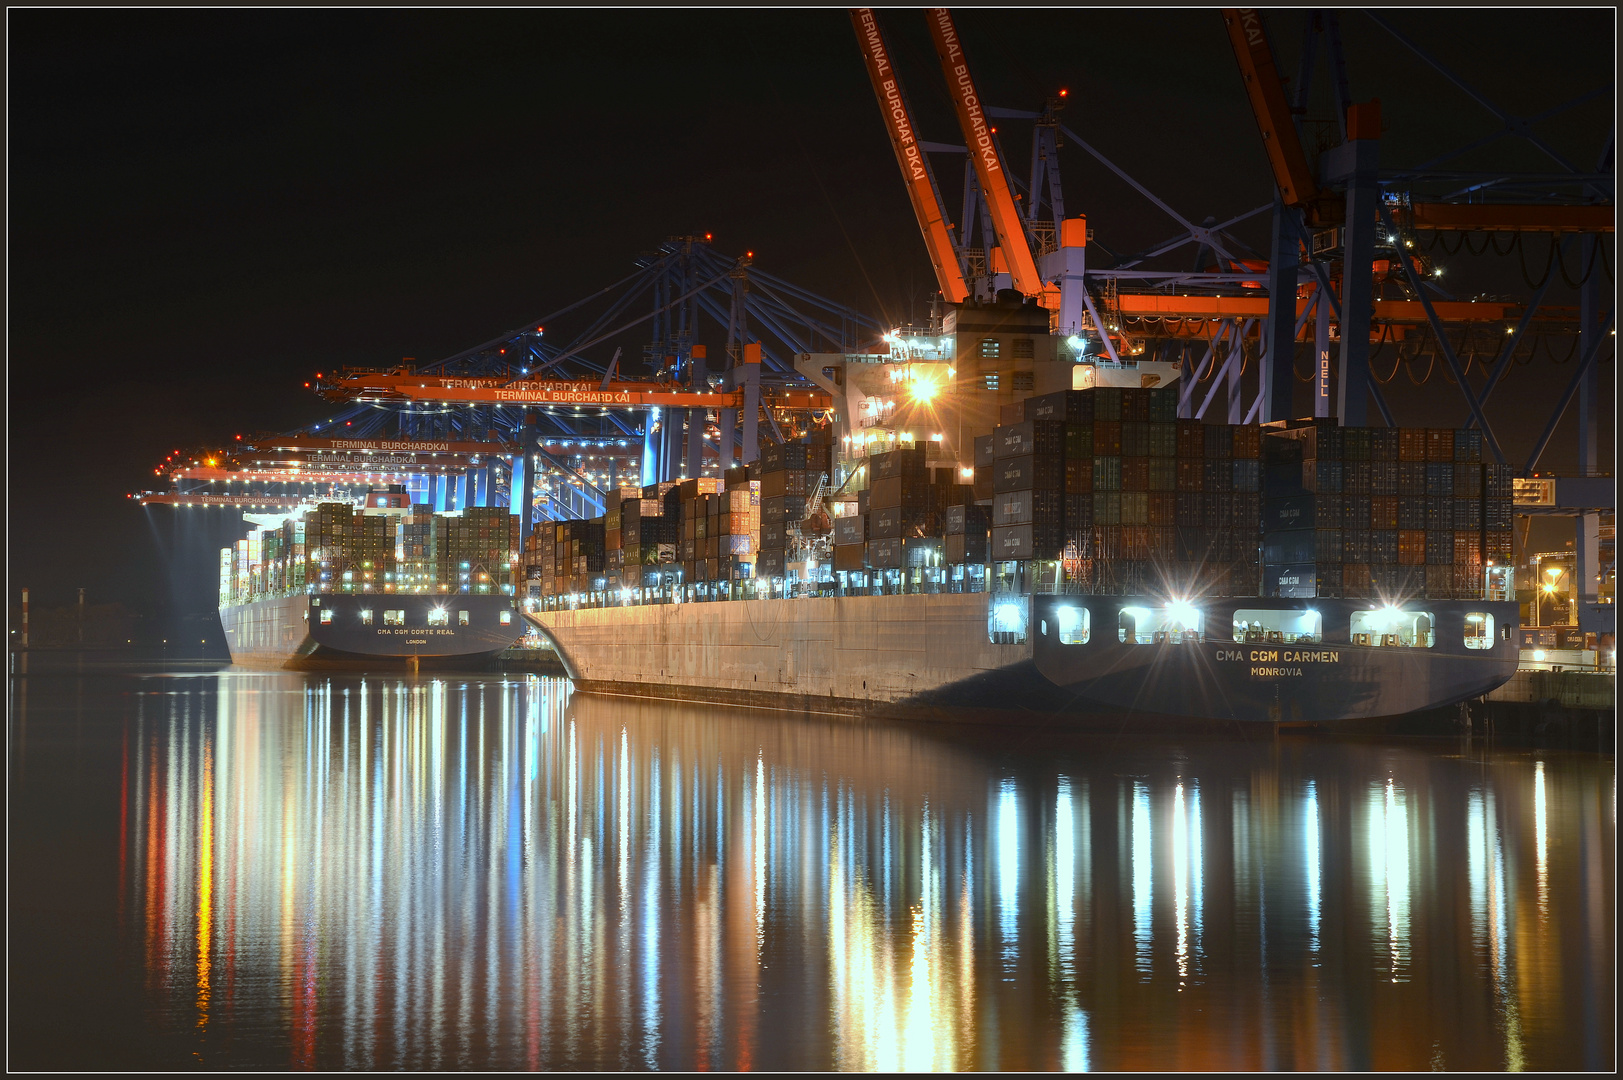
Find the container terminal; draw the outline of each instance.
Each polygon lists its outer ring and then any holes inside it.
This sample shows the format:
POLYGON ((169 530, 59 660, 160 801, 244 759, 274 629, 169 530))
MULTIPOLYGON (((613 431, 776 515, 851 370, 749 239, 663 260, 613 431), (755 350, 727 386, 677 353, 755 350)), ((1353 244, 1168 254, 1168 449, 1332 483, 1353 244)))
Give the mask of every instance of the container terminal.
POLYGON ((1185 231, 1165 249, 1195 247, 1197 270, 1154 270, 1156 251, 1125 257, 1103 249, 1085 216, 1066 212, 1057 149, 1068 142, 1111 164, 1064 122, 1064 91, 1033 112, 983 106, 949 11, 926 15, 964 144, 923 142, 874 11, 856 9, 852 24, 940 289, 924 323, 890 327, 717 251, 709 236, 676 236, 641 258, 627 288, 569 342, 547 337, 549 316, 438 363, 317 373, 309 385, 344 411, 310 428, 172 456, 156 469, 173 487, 134 496, 144 503, 247 511, 255 530, 221 555, 221 613, 238 662, 267 664, 477 663, 544 650, 584 689, 861 713, 982 710, 1262 721, 1379 718, 1483 697, 1527 667, 1609 668, 1615 631, 1612 479, 1599 471, 1597 370, 1613 329, 1594 273, 1579 283, 1579 309, 1448 296, 1426 252, 1450 234, 1542 236, 1592 252, 1613 229, 1611 204, 1575 180, 1559 198, 1452 199, 1434 176, 1381 169, 1379 102, 1337 101, 1344 138, 1311 161, 1255 11, 1224 11, 1223 22, 1274 174, 1273 223, 1273 249, 1258 257, 1224 225, 1196 227, 1160 203, 1185 231), (1571 383, 1529 457, 1511 460, 1482 409, 1527 336, 1575 338, 1571 383), (1408 349, 1452 371, 1466 427, 1398 427, 1370 359, 1408 349), (1576 518, 1576 547, 1530 563, 1516 523, 1538 513, 1576 518), (1581 476, 1549 477, 1536 468, 1569 406, 1578 410, 1581 476), (1010 170, 993 121, 1031 124, 1030 180, 1010 170), (1461 367, 1461 333, 1492 339, 1497 356, 1480 391, 1461 367), (641 361, 600 357, 619 320, 648 328, 641 361), (953 223, 933 170, 941 159, 963 165, 964 210, 953 223), (1313 415, 1292 415, 1303 358, 1313 415), (637 299, 654 304, 653 318, 628 316, 637 299))

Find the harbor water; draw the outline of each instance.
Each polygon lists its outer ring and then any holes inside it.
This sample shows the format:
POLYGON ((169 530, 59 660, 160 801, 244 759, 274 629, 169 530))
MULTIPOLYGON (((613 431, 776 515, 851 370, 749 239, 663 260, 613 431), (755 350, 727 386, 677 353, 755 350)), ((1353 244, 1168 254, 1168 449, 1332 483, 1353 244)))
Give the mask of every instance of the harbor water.
POLYGON ((1130 730, 1064 741, 1048 730, 907 727, 571 693, 569 682, 523 675, 323 675, 69 663, 10 679, 10 1066, 22 1069, 396 1069, 1611 1070, 1615 1065, 1615 761, 1612 756, 1448 740, 1335 739, 1236 729, 1231 739, 1142 738, 1130 730))

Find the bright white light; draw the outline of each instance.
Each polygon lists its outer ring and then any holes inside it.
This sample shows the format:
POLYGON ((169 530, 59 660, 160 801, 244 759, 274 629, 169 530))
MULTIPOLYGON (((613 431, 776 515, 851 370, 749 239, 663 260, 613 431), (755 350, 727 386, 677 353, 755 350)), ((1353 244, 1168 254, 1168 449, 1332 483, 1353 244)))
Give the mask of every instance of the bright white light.
POLYGON ((1187 629, 1194 629, 1199 619, 1200 612, 1196 607, 1187 602, 1176 602, 1168 607, 1168 613, 1172 621, 1187 629))
POLYGON ((1023 612, 1019 606, 1013 603, 1006 603, 999 606, 994 613, 996 624, 999 630, 1012 632, 1019 629, 1022 619, 1023 612))
POLYGON ((1076 608, 1068 607, 1058 607, 1055 612, 1059 631, 1062 636, 1068 634, 1076 628, 1079 622, 1079 614, 1076 608))
POLYGON ((1545 651, 1540 649, 1541 650, 1534 650, 1533 659, 1537 662, 1542 662, 1546 659, 1546 655, 1545 651))

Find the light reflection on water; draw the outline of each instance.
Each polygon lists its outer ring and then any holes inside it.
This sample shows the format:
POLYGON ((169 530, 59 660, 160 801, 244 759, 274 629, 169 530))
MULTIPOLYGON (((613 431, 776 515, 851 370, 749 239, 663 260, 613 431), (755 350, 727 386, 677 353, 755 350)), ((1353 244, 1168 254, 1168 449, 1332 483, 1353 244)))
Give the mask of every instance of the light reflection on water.
POLYGON ((312 1068, 1121 1069, 1601 1068, 1611 1064, 1614 784, 1611 760, 1527 753, 1476 754, 1329 742, 1182 745, 1117 742, 1025 754, 900 729, 569 695, 568 683, 532 678, 329 679, 228 673, 175 687, 141 679, 119 722, 118 895, 124 935, 154 1022, 203 1065, 312 1068))

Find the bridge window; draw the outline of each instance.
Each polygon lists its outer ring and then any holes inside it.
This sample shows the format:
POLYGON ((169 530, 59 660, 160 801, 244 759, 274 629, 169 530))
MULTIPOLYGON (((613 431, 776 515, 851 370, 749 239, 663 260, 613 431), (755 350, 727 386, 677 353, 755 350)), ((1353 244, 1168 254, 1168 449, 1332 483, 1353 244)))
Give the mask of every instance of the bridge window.
POLYGON ((999 388, 999 374, 994 372, 984 374, 983 379, 983 386, 986 391, 997 391, 999 388))
POLYGON ((1380 647, 1407 647, 1430 648, 1435 644, 1435 618, 1431 612, 1412 611, 1391 607, 1356 612, 1351 616, 1349 630, 1353 644, 1380 647))
POLYGON ((324 625, 331 623, 334 615, 333 609, 323 608, 320 613, 320 623, 324 625))
POLYGON ((1065 645, 1086 644, 1090 640, 1091 623, 1089 610, 1085 607, 1062 605, 1054 610, 1059 642, 1065 645))
POLYGON ((427 622, 429 626, 445 626, 449 625, 449 612, 447 609, 435 607, 428 612, 427 622))
POLYGON ((508 610, 500 612, 499 620, 501 625, 510 625, 512 620, 512 612, 508 610))
POLYGON ((1494 620, 1491 613, 1470 612, 1465 615, 1464 626, 1464 645, 1470 649, 1490 649, 1494 643, 1494 620))
POLYGON ((1234 642, 1250 643, 1319 644, 1322 640, 1322 616, 1315 610, 1273 609, 1239 609, 1234 612, 1232 622, 1234 642))
POLYGON ((998 359, 1000 355, 1000 344, 997 338, 984 338, 979 343, 978 351, 980 359, 998 359))
POLYGON ((372 625, 373 621, 373 609, 360 609, 359 613, 360 621, 363 625, 372 625))
POLYGON ((384 624, 391 626, 404 626, 404 610, 384 610, 384 624))
POLYGON ((1128 607, 1121 609, 1119 618, 1118 641, 1130 644, 1173 644, 1202 641, 1203 613, 1191 604, 1179 602, 1158 608, 1128 607))
POLYGON ((458 625, 465 626, 469 625, 469 612, 466 610, 459 610, 458 615, 458 625))

